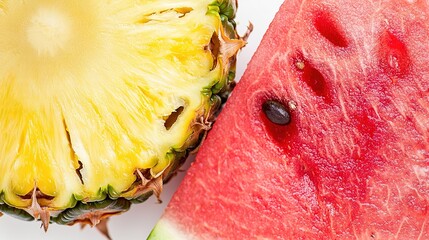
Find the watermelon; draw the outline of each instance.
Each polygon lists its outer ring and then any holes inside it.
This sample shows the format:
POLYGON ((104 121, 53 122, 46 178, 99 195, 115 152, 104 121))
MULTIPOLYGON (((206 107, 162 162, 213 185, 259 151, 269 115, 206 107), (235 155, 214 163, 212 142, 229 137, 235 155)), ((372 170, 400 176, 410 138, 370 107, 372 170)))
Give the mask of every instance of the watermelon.
POLYGON ((281 7, 252 60, 204 143, 181 185, 169 204, 164 214, 148 239, 373 239, 429 239, 429 7, 427 1, 419 0, 384 1, 352 0, 288 0, 281 7))

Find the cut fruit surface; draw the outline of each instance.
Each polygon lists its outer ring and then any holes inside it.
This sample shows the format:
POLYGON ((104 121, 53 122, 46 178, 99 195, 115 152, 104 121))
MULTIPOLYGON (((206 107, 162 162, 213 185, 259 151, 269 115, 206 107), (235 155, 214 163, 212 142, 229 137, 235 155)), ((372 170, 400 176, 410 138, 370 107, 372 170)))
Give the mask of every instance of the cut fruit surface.
POLYGON ((429 69, 427 65, 429 45, 429 8, 424 1, 373 1, 295 0, 285 1, 248 67, 200 150, 197 157, 149 239, 195 239, 425 239, 429 234, 429 181, 429 69))
MULTIPOLYGON (((80 221, 78 211, 64 218, 64 210, 76 207, 84 212, 86 203, 104 201, 101 205, 123 199, 142 201, 152 192, 159 194, 163 181, 172 175, 189 151, 198 145, 202 133, 201 120, 211 122, 221 103, 220 95, 225 96, 229 92, 235 69, 235 56, 245 43, 235 32, 236 1, 220 0, 194 1, 190 0, 136 1, 55 1, 51 0, 21 1, 0 1, 0 177, 0 209, 9 208, 26 212, 38 219, 43 212, 49 216, 41 221, 48 222, 50 217, 64 224, 80 221)), ((113 212, 129 209, 126 200, 122 208, 115 205, 113 212)), ((106 215, 113 213, 107 208, 106 215)))

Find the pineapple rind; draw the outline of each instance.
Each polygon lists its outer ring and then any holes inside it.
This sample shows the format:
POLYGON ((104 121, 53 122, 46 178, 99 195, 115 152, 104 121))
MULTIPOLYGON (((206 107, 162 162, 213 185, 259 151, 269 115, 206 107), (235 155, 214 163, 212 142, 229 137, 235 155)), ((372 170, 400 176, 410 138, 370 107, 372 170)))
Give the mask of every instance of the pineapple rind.
POLYGON ((10 215, 21 220, 27 221, 31 221, 34 220, 34 217, 29 214, 25 211, 20 209, 11 207, 5 204, 0 204, 0 212, 9 214, 10 215))
POLYGON ((120 199, 107 199, 102 201, 89 203, 80 203, 74 208, 64 211, 57 216, 52 219, 54 222, 61 224, 72 224, 76 221, 82 221, 80 220, 87 221, 84 219, 78 219, 83 215, 92 213, 96 210, 101 211, 108 213, 122 212, 126 211, 130 208, 131 204, 128 200, 122 198, 120 199))

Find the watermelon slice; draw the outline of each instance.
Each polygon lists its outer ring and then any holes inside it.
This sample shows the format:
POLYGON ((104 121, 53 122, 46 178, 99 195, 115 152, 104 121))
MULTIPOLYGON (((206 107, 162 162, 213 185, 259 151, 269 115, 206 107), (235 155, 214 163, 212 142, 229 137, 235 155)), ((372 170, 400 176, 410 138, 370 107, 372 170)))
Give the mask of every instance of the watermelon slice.
POLYGON ((215 124, 183 182, 149 238, 154 239, 370 239, 429 239, 429 7, 427 1, 415 0, 388 1, 346 0, 289 0, 284 3, 229 101, 215 124))

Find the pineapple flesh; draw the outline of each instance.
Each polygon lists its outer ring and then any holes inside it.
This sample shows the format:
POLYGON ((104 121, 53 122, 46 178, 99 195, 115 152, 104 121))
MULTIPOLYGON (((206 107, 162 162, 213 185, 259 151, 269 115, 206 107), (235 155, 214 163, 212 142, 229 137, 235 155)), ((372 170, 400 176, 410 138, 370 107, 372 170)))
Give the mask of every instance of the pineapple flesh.
POLYGON ((236 34, 234 19, 237 3, 233 0, 28 0, 24 1, 0 0, 0 211, 26 219, 42 220, 46 230, 49 222, 57 222, 62 224, 87 223, 95 225, 108 216, 127 210, 132 202, 143 202, 152 192, 159 196, 163 182, 173 174, 189 151, 197 146, 221 104, 221 96, 227 95, 233 82, 236 55, 246 42, 236 34))

